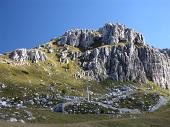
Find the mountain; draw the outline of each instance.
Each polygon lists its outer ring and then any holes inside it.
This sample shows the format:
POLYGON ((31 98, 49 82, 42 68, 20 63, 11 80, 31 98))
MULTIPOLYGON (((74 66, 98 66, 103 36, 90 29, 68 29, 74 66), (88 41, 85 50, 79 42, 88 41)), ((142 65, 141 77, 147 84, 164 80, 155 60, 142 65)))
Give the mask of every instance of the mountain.
MULTIPOLYGON (((156 49, 146 44, 144 37, 142 34, 122 24, 116 24, 108 23, 97 30, 73 29, 67 31, 61 36, 54 38, 45 44, 43 44, 31 49, 20 49, 0 55, 0 126, 1 124, 1 120, 6 120, 11 122, 32 123, 49 123, 56 124, 84 122, 85 124, 91 121, 98 121, 103 120, 105 124, 107 120, 114 118, 114 121, 120 118, 133 120, 137 117, 142 120, 153 123, 152 119, 157 122, 160 118, 162 125, 166 125, 167 121, 161 119, 169 115, 169 114, 162 110, 158 111, 155 111, 165 104, 167 112, 169 107, 167 104, 170 94, 170 78, 170 70, 169 63, 170 49, 156 49), (148 116, 149 120, 145 120, 145 112, 148 116), (157 119, 151 112, 156 112, 157 119)), ((71 124, 70 126, 75 126, 71 124)))
POLYGON ((52 60, 55 56, 57 60, 48 64, 52 64, 58 62, 68 67, 70 66, 70 63, 74 63, 77 68, 80 68, 72 75, 76 78, 83 78, 88 80, 99 81, 103 81, 107 79, 111 79, 114 81, 119 81, 123 82, 130 81, 138 81, 146 85, 148 81, 152 81, 159 86, 165 89, 169 89, 170 78, 169 56, 170 54, 168 49, 157 49, 150 46, 145 43, 144 37, 141 33, 137 32, 133 29, 121 24, 117 24, 107 23, 102 27, 97 30, 75 29, 70 30, 65 32, 62 36, 53 39, 49 42, 36 48, 28 50, 24 49, 19 49, 5 55, 14 62, 17 61, 21 64, 28 64, 28 61, 32 61, 31 66, 39 61, 45 61, 52 60))

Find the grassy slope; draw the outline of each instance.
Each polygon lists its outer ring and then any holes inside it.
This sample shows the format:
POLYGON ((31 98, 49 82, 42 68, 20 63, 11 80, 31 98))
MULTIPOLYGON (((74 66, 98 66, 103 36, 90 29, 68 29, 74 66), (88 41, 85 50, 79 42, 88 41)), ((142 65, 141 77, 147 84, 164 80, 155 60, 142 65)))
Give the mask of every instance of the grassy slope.
MULTIPOLYGON (((69 63, 70 69, 69 68, 66 72, 67 64, 61 64, 57 55, 57 53, 51 53, 53 54, 47 53, 46 47, 42 47, 44 48, 40 49, 45 51, 48 58, 48 60, 44 62, 32 63, 30 61, 26 61, 31 65, 23 65, 19 66, 19 65, 8 64, 3 62, 4 61, 0 59, 0 82, 4 83, 8 85, 14 86, 14 85, 27 87, 32 88, 38 88, 44 86, 49 86, 47 85, 56 83, 62 90, 62 86, 64 88, 67 86, 71 87, 75 87, 78 89, 79 89, 87 82, 83 82, 85 81, 81 79, 77 79, 73 78, 73 76, 76 72, 80 71, 80 68, 76 65, 76 61, 72 61, 69 63)), ((54 50, 59 50, 61 47, 54 45, 52 45, 52 46, 54 50)), ((71 46, 71 51, 77 51, 80 49, 72 47, 71 46)), ((8 59, 7 55, 0 56, 2 58, 3 58, 8 61, 8 59)))
POLYGON ((76 66, 75 67, 73 62, 71 62, 71 66, 73 66, 66 72, 64 68, 66 66, 65 64, 61 64, 51 55, 49 60, 44 62, 40 62, 35 64, 31 64, 31 66, 25 65, 20 66, 16 65, 12 65, 3 63, 0 63, 0 81, 9 84, 15 84, 28 85, 32 84, 33 85, 39 85, 42 81, 42 84, 47 84, 51 82, 55 82, 55 81, 68 83, 72 84, 73 85, 80 84, 80 80, 75 80, 72 76, 78 68, 76 66), (50 63, 54 65, 51 68, 49 64, 50 63), (52 73, 52 76, 48 75, 48 73, 52 73), (70 78, 72 79, 72 83, 71 83, 70 78), (29 73, 27 74, 23 73, 25 72, 29 73))

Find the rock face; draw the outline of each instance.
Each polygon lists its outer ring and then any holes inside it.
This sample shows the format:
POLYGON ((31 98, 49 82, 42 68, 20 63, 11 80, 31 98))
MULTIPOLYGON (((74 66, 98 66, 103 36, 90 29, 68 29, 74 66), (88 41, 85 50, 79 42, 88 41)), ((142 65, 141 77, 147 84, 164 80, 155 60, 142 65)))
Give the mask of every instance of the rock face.
POLYGON ((143 83, 146 83, 148 79, 149 80, 159 85, 163 88, 170 88, 169 84, 170 80, 169 78, 170 74, 170 68, 169 64, 170 62, 168 57, 157 50, 147 46, 142 47, 138 48, 133 44, 125 44, 123 45, 107 46, 96 48, 90 52, 86 52, 82 55, 81 59, 82 63, 81 65, 89 76, 95 79, 100 81, 105 79, 110 78, 116 81, 135 81, 133 80, 139 81, 143 83))
POLYGON ((94 30, 83 30, 77 29, 73 29, 69 31, 68 31, 61 37, 60 38, 58 43, 59 45, 63 45, 67 44, 69 45, 82 47, 86 49, 87 48, 92 44, 94 43, 94 39, 98 37, 99 36, 97 32, 94 30))
POLYGON ((143 35, 139 33, 132 29, 128 28, 124 25, 120 24, 115 24, 107 23, 109 24, 105 24, 104 27, 103 27, 96 31, 97 30, 87 30, 73 29, 69 31, 67 31, 64 35, 59 38, 59 40, 58 44, 61 45, 67 44, 70 45, 84 48, 85 49, 86 49, 95 43, 96 41, 104 43, 102 44, 104 45, 108 45, 121 42, 128 42, 132 43, 141 44, 141 45, 145 44, 143 35))
POLYGON ((169 86, 170 80, 169 78, 170 74, 170 60, 168 56, 162 53, 158 50, 154 48, 151 48, 148 46, 143 48, 139 48, 138 47, 139 57, 142 62, 143 66, 144 67, 147 79, 148 79, 154 82, 164 88, 170 88, 170 84, 169 86))
POLYGON ((127 42, 139 44, 145 44, 143 35, 137 32, 133 29, 128 28, 124 25, 120 24, 116 24, 108 23, 109 24, 105 24, 105 26, 99 29, 99 33, 101 33, 102 37, 102 42, 104 42, 106 44, 110 44, 122 42, 127 42))
POLYGON ((14 51, 10 54, 10 58, 14 60, 22 62, 23 61, 27 60, 31 60, 33 62, 44 61, 48 58, 47 57, 44 52, 41 51, 36 49, 27 50, 25 49, 19 49, 15 51, 14 51))
POLYGON ((145 41, 143 36, 141 33, 137 32, 133 29, 129 28, 124 25, 120 24, 114 24, 108 23, 98 30, 82 30, 78 29, 67 31, 63 36, 59 38, 58 45, 62 45, 66 44, 87 49, 82 54, 80 58, 80 65, 84 70, 84 75, 89 77, 92 79, 100 81, 105 79, 110 78, 116 81, 132 81, 136 80, 145 83, 149 80, 157 84, 163 88, 170 88, 170 78, 169 80, 170 74, 170 69, 169 62, 170 51, 166 49, 167 50, 159 50, 151 47, 145 44, 145 41), (91 50, 87 50, 91 46, 95 47, 91 50))

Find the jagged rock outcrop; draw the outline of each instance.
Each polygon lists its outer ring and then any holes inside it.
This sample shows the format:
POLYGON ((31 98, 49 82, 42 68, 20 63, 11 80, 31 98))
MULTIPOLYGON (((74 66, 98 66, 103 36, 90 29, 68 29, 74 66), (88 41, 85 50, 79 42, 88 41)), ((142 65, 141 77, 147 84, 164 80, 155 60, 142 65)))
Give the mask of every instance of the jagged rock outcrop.
POLYGON ((82 63, 81 65, 87 73, 89 73, 90 77, 94 77, 92 78, 100 81, 105 79, 110 78, 116 81, 135 81, 133 80, 139 81, 146 84, 147 80, 148 80, 152 81, 157 84, 163 88, 170 88, 169 81, 170 83, 169 75, 170 77, 170 68, 169 64, 170 62, 169 58, 158 50, 155 49, 148 46, 145 46, 139 47, 134 44, 129 43, 129 44, 116 45, 112 46, 105 46, 97 48, 91 51, 87 51, 82 55, 81 59, 82 63))
POLYGON ((62 63, 69 63, 70 60, 75 60, 81 56, 81 52, 74 51, 70 51, 69 45, 64 44, 66 45, 62 46, 64 47, 60 49, 60 53, 58 55, 60 59, 59 61, 62 63))
POLYGON ((92 75, 98 80, 103 80, 108 78, 112 78, 112 79, 117 81, 121 81, 138 80, 142 82, 146 82, 145 72, 141 62, 138 56, 138 52, 135 48, 133 44, 128 44, 130 45, 122 45, 108 46, 96 48, 91 52, 87 53, 84 53, 84 54, 81 59, 82 63, 82 67, 87 71, 88 69, 90 73, 94 72, 93 73, 92 75))
POLYGON ((10 54, 10 56, 9 57, 14 60, 22 62, 23 61, 27 60, 31 60, 32 62, 45 61, 47 58, 46 54, 42 51, 35 49, 28 50, 24 49, 19 49, 14 51, 10 54))
POLYGON ((133 29, 129 28, 122 24, 117 24, 119 23, 115 24, 110 23, 106 24, 105 25, 105 26, 99 29, 99 33, 101 33, 102 41, 103 42, 105 43, 103 44, 110 44, 122 42, 128 42, 136 44, 141 44, 141 45, 145 44, 143 35, 142 34, 137 32, 133 29))
POLYGON ((82 47, 86 49, 87 48, 92 44, 94 43, 94 39, 98 37, 100 37, 100 35, 96 32, 98 31, 92 30, 83 30, 77 29, 73 29, 71 30, 66 32, 63 36, 59 38, 59 42, 58 43, 59 45, 63 45, 67 44, 69 45, 82 47))
POLYGON ((59 38, 58 44, 61 45, 67 44, 70 45, 80 47, 86 49, 87 49, 93 44, 102 42, 103 45, 108 45, 121 42, 128 42, 137 44, 144 45, 145 43, 143 35, 139 33, 134 30, 129 28, 124 25, 120 24, 115 24, 107 23, 109 24, 105 24, 104 27, 103 27, 98 30, 87 30, 73 29, 69 31, 67 31, 64 35, 59 38))

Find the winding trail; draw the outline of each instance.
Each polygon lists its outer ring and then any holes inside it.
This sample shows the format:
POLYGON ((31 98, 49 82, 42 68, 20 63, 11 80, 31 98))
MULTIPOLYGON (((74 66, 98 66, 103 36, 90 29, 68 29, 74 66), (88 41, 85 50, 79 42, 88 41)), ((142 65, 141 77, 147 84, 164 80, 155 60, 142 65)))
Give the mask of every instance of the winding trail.
POLYGON ((151 106, 150 112, 153 112, 157 110, 162 106, 167 104, 168 100, 169 99, 164 98, 166 97, 160 96, 160 98, 156 105, 155 104, 152 108, 151 106))

